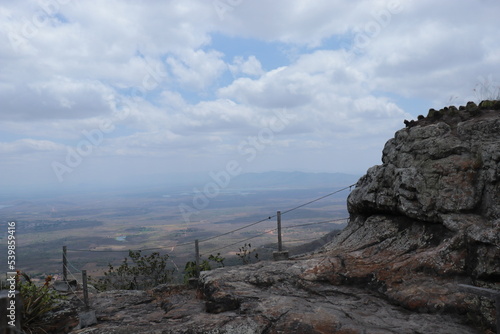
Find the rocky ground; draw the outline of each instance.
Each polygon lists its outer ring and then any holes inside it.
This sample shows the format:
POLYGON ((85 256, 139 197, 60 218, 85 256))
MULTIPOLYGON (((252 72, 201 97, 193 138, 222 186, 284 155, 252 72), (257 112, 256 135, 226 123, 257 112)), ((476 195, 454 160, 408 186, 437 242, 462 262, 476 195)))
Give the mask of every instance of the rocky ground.
POLYGON ((329 256, 274 262, 264 262, 240 267, 224 268, 202 273, 200 283, 201 290, 185 287, 160 286, 151 291, 112 291, 91 295, 93 307, 96 311, 98 324, 88 328, 74 329, 71 333, 88 334, 121 333, 156 333, 160 334, 231 333, 237 334, 252 333, 389 333, 398 334, 407 333, 466 334, 482 332, 464 324, 463 318, 439 312, 433 314, 413 312, 387 301, 378 293, 355 286, 332 285, 318 268, 331 267, 329 256))

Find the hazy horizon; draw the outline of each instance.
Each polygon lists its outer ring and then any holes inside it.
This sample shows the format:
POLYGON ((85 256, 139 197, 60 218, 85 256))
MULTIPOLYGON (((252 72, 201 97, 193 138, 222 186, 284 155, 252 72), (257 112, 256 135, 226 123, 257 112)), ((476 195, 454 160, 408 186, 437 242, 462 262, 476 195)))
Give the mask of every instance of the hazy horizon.
MULTIPOLYGON (((329 179, 333 178, 345 181, 324 184, 324 188, 332 188, 348 186, 357 180, 363 174, 335 173, 320 172, 316 173, 310 173, 298 171, 289 172, 275 171, 242 173, 223 180, 225 174, 220 171, 217 173, 193 173, 164 175, 164 178, 157 179, 151 174, 147 180, 142 179, 135 182, 113 183, 102 183, 64 184, 58 187, 43 186, 26 188, 22 187, 3 188, 0 192, 0 204, 18 200, 32 200, 42 198, 55 198, 69 196, 86 198, 91 196, 124 195, 145 192, 163 192, 167 194, 173 192, 195 193, 197 189, 202 190, 204 186, 210 183, 217 184, 220 191, 252 188, 247 184, 242 182, 243 178, 255 179, 259 187, 263 187, 267 189, 277 188, 285 186, 282 182, 278 187, 272 185, 266 186, 265 179, 274 174, 284 177, 300 174, 309 177, 319 176, 329 179)), ((310 184, 301 180, 292 180, 287 185, 288 189, 313 188, 321 188, 317 180, 310 184)))

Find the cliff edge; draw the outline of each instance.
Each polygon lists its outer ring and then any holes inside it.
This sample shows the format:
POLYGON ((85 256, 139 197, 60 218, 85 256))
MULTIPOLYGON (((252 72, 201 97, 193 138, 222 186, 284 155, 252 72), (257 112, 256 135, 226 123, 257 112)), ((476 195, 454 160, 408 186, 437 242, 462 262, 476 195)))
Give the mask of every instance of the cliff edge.
POLYGON ((327 246, 331 259, 336 265, 332 270, 331 282, 339 284, 365 282, 393 302, 408 309, 421 312, 458 314, 466 317, 470 322, 490 328, 494 327, 494 303, 457 292, 457 284, 461 283, 496 289, 500 289, 500 113, 500 104, 496 101, 484 101, 478 106, 471 102, 465 107, 449 107, 438 111, 431 109, 427 118, 419 117, 419 121, 406 122, 406 128, 396 132, 395 137, 387 142, 383 150, 382 165, 372 167, 358 182, 348 199, 351 222, 336 240, 327 246))

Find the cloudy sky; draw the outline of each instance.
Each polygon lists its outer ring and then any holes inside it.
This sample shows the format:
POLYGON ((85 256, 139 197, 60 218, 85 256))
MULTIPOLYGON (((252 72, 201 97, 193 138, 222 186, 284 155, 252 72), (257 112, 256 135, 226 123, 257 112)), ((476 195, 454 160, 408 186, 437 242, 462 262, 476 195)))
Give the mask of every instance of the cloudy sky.
POLYGON ((273 0, 83 1, 72 0, 22 1, 0 0, 0 191, 4 193, 18 189, 62 189, 66 186, 161 183, 193 173, 207 177, 223 171, 236 175, 244 172, 287 171, 364 173, 372 165, 379 164, 383 145, 409 119, 447 105, 461 105, 496 93, 500 79, 500 1, 360 0, 273 0))

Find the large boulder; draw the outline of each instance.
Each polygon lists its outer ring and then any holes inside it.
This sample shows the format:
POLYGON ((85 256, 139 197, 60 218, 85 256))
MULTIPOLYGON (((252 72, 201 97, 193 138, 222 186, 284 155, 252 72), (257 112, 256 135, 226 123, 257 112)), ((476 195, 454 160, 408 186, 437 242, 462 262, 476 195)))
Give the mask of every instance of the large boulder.
POLYGON ((463 107, 461 113, 438 119, 422 119, 411 126, 397 132, 394 138, 388 141, 383 150, 382 165, 374 166, 361 178, 348 198, 348 207, 351 217, 351 222, 338 238, 326 247, 331 257, 340 257, 344 266, 335 272, 347 282, 368 282, 390 300, 409 309, 428 312, 447 312, 466 315, 471 321, 486 327, 494 328, 494 302, 459 292, 456 284, 463 283, 496 289, 500 289, 500 117, 499 111, 478 108, 473 114, 463 107))

